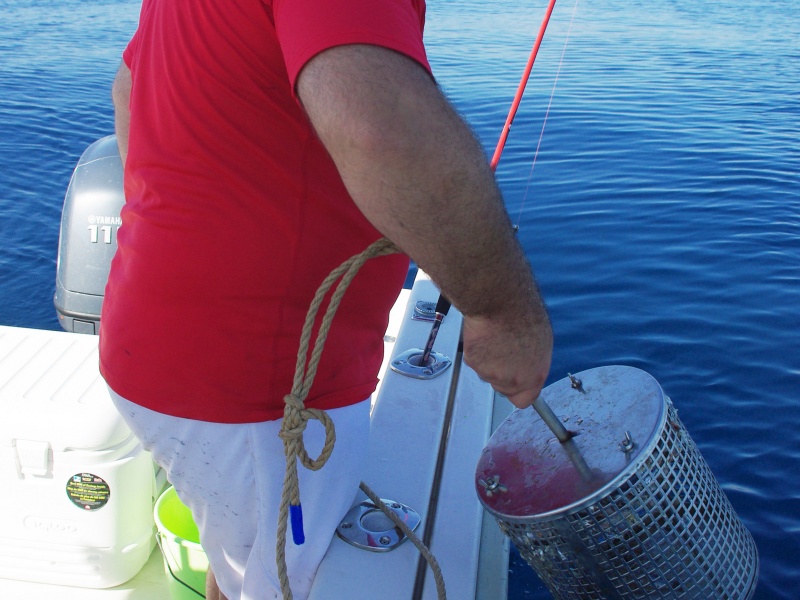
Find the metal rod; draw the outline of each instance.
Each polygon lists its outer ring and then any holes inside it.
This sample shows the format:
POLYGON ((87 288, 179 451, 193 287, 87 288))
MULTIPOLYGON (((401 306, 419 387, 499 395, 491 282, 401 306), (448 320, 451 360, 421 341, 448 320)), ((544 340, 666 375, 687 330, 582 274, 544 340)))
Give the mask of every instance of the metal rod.
POLYGON ((539 395, 533 403, 534 408, 548 427, 556 436, 559 441, 564 443, 571 439, 572 435, 564 426, 546 402, 539 395))
POLYGON ((574 439, 571 438, 565 442, 562 442, 562 446, 565 450, 571 462, 583 479, 587 480, 591 480, 593 476, 591 470, 576 444, 574 439))
POLYGON ((568 431, 547 403, 540 396, 533 402, 533 407, 548 427, 556 436, 576 469, 585 480, 590 480, 593 476, 590 468, 573 439, 574 433, 568 431))

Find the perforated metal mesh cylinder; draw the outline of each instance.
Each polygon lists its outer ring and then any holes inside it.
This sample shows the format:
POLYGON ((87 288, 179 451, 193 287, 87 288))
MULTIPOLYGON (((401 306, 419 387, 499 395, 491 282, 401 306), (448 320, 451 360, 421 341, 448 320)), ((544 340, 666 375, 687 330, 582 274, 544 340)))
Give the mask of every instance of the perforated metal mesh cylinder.
POLYGON ((758 554, 752 537, 743 525, 660 386, 645 372, 627 367, 601 367, 549 386, 542 396, 576 436, 567 445, 558 443, 530 411, 515 411, 490 439, 477 468, 476 489, 485 507, 497 518, 499 524, 557 600, 651 599, 655 598, 744 600, 753 596, 758 573, 758 554))

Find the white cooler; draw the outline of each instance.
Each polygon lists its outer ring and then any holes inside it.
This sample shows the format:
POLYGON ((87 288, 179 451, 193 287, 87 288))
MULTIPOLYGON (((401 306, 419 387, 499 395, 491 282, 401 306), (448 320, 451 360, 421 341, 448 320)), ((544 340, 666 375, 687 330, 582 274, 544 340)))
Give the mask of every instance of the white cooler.
POLYGON ((154 543, 153 503, 161 484, 150 455, 142 449, 113 406, 98 370, 97 336, 0 326, 0 578, 14 579, 91 588, 104 588, 122 584, 136 575, 148 559, 154 543))

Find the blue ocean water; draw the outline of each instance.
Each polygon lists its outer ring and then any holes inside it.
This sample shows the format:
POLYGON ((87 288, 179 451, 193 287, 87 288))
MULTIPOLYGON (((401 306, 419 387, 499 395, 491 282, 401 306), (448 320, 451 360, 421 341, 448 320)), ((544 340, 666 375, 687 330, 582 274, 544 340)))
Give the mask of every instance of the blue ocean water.
MULTIPOLYGON (((622 363, 645 369, 656 377, 680 410, 681 418, 759 546, 761 569, 756 600, 800 599, 800 374, 800 43, 800 1, 791 0, 746 3, 739 0, 612 0, 596 3, 559 0, 497 174, 514 221, 550 307, 556 338, 552 378, 600 365, 622 363)), ((58 329, 52 302, 61 204, 71 170, 87 144, 113 130, 109 88, 125 42, 135 28, 139 3, 126 0, 0 0, 0 324, 58 329)), ((493 151, 546 5, 546 0, 429 0, 428 51, 438 80, 488 149, 493 151)), ((531 570, 515 554, 511 564, 510 600, 550 598, 531 570)))

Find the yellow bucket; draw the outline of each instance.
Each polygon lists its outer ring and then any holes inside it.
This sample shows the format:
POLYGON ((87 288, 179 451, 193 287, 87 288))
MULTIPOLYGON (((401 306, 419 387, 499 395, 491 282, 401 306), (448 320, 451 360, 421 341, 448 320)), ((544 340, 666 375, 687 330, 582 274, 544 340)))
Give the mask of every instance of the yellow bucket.
POLYGON ((157 529, 157 539, 163 555, 166 574, 170 576, 170 595, 173 600, 197 600, 205 597, 205 583, 208 561, 200 542, 198 529, 188 508, 182 503, 173 487, 169 487, 163 492, 155 503, 154 516, 157 529))

